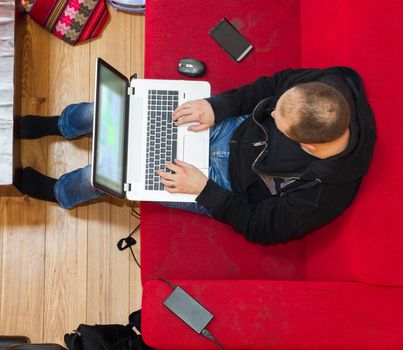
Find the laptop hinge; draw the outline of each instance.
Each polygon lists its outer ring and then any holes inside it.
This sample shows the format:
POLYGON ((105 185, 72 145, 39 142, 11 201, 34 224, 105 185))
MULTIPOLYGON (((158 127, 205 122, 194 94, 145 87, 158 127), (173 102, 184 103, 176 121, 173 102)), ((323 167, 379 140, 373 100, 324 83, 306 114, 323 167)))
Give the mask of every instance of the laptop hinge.
POLYGON ((124 187, 123 187, 125 192, 130 192, 131 190, 132 184, 130 183, 124 183, 124 187))
POLYGON ((128 95, 135 95, 135 88, 133 87, 128 87, 128 95))

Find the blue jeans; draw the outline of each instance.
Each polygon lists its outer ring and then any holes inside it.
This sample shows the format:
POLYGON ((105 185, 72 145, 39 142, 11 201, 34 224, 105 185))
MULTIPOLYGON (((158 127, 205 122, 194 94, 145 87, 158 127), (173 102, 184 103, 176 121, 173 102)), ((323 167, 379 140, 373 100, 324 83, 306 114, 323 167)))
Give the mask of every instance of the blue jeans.
MULTIPOLYGON (((229 118, 223 122, 213 126, 210 130, 210 158, 209 177, 214 181, 224 188, 231 189, 228 168, 230 141, 235 131, 241 123, 247 119, 250 115, 246 115, 235 118, 229 118)), ((84 167, 65 174, 58 179, 55 185, 55 196, 59 204, 62 208, 69 209, 105 196, 105 193, 95 188, 91 185, 91 165, 84 167)), ((59 130, 64 137, 68 139, 73 139, 92 132, 93 124, 93 103, 80 103, 67 106, 62 113, 58 123, 59 130)), ((171 207, 177 208, 211 216, 211 210, 197 203, 170 202, 161 204, 171 207)))
MULTIPOLYGON (((74 170, 63 175, 57 180, 54 189, 55 196, 58 203, 62 208, 71 209, 77 206, 100 198, 107 195, 105 193, 95 188, 91 184, 91 165, 87 165, 86 167, 74 170)), ((93 127, 93 123, 94 107, 93 103, 80 103, 70 105, 65 108, 60 116, 58 126, 60 133, 67 139, 74 139, 84 135, 92 133, 93 127)))

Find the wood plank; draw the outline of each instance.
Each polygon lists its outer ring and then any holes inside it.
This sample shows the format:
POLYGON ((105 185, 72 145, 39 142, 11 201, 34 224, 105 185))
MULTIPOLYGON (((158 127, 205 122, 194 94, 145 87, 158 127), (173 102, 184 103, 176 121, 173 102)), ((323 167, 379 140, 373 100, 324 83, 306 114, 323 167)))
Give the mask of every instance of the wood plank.
POLYGON ((131 23, 131 33, 132 37, 131 44, 130 64, 131 68, 131 73, 137 73, 139 78, 144 78, 144 45, 145 23, 145 17, 140 15, 133 15, 131 23))
POLYGON ((42 341, 43 327, 43 296, 44 274, 44 221, 41 211, 36 217, 29 209, 30 201, 28 200, 22 206, 20 198, 11 197, 1 200, 3 235, 3 267, 2 282, 3 290, 1 302, 0 334, 16 335, 20 334, 28 336, 34 341, 42 341), (19 222, 19 227, 14 225, 19 222))
MULTIPOLYGON (((87 282, 87 207, 83 206, 69 211, 63 210, 55 204, 47 204, 47 220, 45 279, 44 341, 63 343, 63 334, 74 329, 81 323, 86 322, 87 282)), ((52 36, 50 42, 49 77, 49 115, 55 115, 60 114, 65 106, 69 104, 89 100, 89 44, 84 44, 73 47, 52 36)), ((68 142, 61 137, 49 137, 48 154, 48 175, 57 178, 67 172, 88 164, 88 138, 68 142)))
MULTIPOLYGON (((2 288, 0 311, 0 334, 23 334, 29 337, 33 342, 41 342, 43 338, 44 271, 45 222, 46 206, 44 202, 28 198, 14 198, 0 197, 1 237, 3 237, 3 251, 2 255, 3 265, 1 282, 2 288)), ((28 21, 23 48, 22 73, 22 114, 46 114, 47 106, 45 97, 48 91, 48 62, 49 35, 43 31, 32 21, 28 21)), ((25 165, 31 165, 40 170, 46 169, 46 139, 31 141, 26 141, 22 143, 25 165)))
MULTIPOLYGON (((29 18, 27 19, 27 29, 24 41, 23 51, 22 74, 22 115, 26 115, 30 114, 37 115, 46 116, 48 112, 48 93, 49 71, 48 67, 49 63, 49 48, 50 34, 45 31, 29 18)), ((23 140, 21 144, 22 161, 23 167, 30 166, 41 172, 46 173, 47 165, 46 159, 47 155, 47 137, 34 140, 23 140)), ((32 201, 35 203, 44 203, 37 201, 32 201)))
MULTIPOLYGON (((109 199, 89 206, 89 217, 88 238, 90 243, 88 247, 88 267, 91 273, 88 277, 88 290, 87 319, 89 323, 127 323, 129 304, 129 266, 130 258, 128 250, 123 252, 118 251, 116 244, 119 240, 129 234, 129 207, 122 201, 109 199)), ((94 91, 95 63, 97 57, 101 57, 111 64, 124 74, 130 76, 130 43, 132 39, 130 29, 131 15, 123 12, 119 12, 109 7, 111 19, 102 34, 101 40, 96 40, 91 43, 91 57, 90 61, 91 83, 91 91, 94 91), (113 51, 106 43, 113 42, 113 51)))
MULTIPOLYGON (((137 73, 139 78, 144 78, 144 42, 145 20, 145 16, 136 15, 132 16, 131 27, 131 33, 132 37, 131 44, 131 52, 130 57, 132 72, 130 73, 137 73)), ((141 271, 132 257, 130 267, 130 310, 133 311, 141 308, 142 291, 141 278, 141 271)), ((134 253, 141 265, 140 256, 140 229, 134 236, 137 242, 134 253)), ((134 229, 140 221, 133 216, 131 216, 130 228, 134 229)), ((139 212, 140 210, 138 201, 134 208, 139 212)))
MULTIPOLYGON (((142 295, 141 273, 141 269, 137 265, 133 257, 131 255, 130 264, 130 301, 129 308, 130 312, 132 312, 141 309, 142 295)), ((133 236, 137 243, 133 250, 136 258, 141 266, 140 249, 141 244, 140 239, 140 230, 138 230, 133 236)), ((132 229, 136 228, 140 221, 136 215, 131 215, 130 225, 132 229)), ((139 203, 137 201, 134 205, 133 209, 140 213, 139 203)))

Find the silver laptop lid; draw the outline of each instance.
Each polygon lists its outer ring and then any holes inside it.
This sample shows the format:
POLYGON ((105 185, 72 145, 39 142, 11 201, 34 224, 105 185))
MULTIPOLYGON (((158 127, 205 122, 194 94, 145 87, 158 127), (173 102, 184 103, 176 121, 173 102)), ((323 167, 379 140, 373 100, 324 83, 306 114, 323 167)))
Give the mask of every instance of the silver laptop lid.
POLYGON ((124 184, 126 180, 126 169, 127 165, 126 156, 127 152, 128 108, 128 93, 129 82, 126 77, 103 60, 98 57, 96 67, 95 109, 94 114, 93 145, 92 186, 119 198, 125 198, 124 184))

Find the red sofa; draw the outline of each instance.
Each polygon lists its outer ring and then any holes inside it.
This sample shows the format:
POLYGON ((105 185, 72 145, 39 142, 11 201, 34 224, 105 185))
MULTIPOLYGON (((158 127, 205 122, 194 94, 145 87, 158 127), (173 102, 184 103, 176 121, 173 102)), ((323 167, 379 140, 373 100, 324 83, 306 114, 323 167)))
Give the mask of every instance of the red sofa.
POLYGON ((157 279, 164 278, 184 288, 215 315, 208 328, 225 349, 403 349, 403 279, 402 190, 403 169, 401 162, 403 121, 402 117, 403 45, 402 25, 403 3, 399 0, 380 2, 376 0, 342 0, 202 1, 190 0, 186 2, 147 0, 145 76, 149 78, 183 78, 175 70, 176 62, 183 57, 194 57, 206 62, 208 69, 203 79, 209 80, 215 93, 250 82, 262 75, 269 75, 284 68, 349 66, 357 70, 363 79, 369 101, 375 114, 378 137, 373 161, 356 199, 346 212, 330 224, 298 240, 273 246, 266 246, 250 243, 228 226, 211 219, 150 203, 142 203, 141 251, 143 292, 143 333, 145 342, 156 349, 217 349, 216 345, 194 332, 162 305, 172 289, 157 279), (236 63, 211 40, 207 31, 225 16, 254 44, 255 50, 241 63, 236 63))

